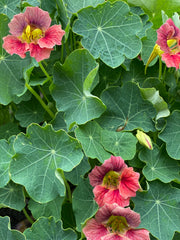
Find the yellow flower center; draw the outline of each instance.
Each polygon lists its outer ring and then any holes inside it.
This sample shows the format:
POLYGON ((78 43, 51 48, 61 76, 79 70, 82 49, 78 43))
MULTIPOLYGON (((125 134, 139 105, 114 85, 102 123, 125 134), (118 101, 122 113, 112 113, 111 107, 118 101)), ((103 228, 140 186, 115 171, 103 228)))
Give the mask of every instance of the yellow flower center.
POLYGON ((180 52, 180 51, 177 40, 175 39, 169 39, 171 40, 167 40, 167 45, 168 45, 170 49, 172 54, 176 54, 176 53, 180 52))
POLYGON ((129 228, 128 225, 126 218, 122 216, 116 216, 112 215, 108 220, 107 224, 106 224, 110 232, 120 234, 124 234, 128 229, 129 228))
POLYGON ((103 184, 106 188, 113 189, 117 189, 119 184, 120 178, 120 174, 117 172, 113 171, 109 171, 108 174, 107 172, 103 179, 103 184))
POLYGON ((35 26, 27 25, 22 34, 20 38, 25 42, 29 43, 32 42, 36 43, 38 39, 40 39, 43 35, 43 33, 41 29, 37 28, 33 27, 35 26))

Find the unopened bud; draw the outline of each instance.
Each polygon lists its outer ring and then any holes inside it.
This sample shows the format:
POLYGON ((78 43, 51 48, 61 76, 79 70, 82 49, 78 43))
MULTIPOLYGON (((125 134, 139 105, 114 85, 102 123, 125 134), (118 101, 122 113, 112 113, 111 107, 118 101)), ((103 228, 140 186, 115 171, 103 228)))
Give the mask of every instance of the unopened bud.
POLYGON ((142 131, 138 130, 137 131, 136 138, 138 139, 139 143, 143 145, 149 149, 152 150, 153 148, 153 147, 150 137, 142 131))

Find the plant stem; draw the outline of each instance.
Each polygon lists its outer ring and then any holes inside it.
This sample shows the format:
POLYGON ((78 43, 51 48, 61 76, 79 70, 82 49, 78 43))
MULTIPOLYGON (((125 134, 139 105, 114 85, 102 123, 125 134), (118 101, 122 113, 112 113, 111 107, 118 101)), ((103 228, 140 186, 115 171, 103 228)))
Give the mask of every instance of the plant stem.
POLYGON ((159 80, 161 80, 162 74, 162 64, 161 57, 159 57, 159 80))
POLYGON ((45 93, 41 86, 39 85, 38 87, 43 96, 49 104, 49 102, 50 102, 45 93))
POLYGON ((41 68, 42 72, 44 73, 47 78, 48 79, 44 82, 50 81, 48 80, 52 81, 52 76, 51 78, 45 69, 41 62, 40 62, 38 63, 40 68, 41 68))
POLYGON ((28 214, 25 208, 23 208, 23 212, 27 220, 28 220, 32 225, 34 222, 28 214))
POLYGON ((51 117, 53 120, 55 117, 55 115, 54 114, 44 102, 41 98, 31 86, 27 83, 25 83, 25 85, 27 88, 35 97, 40 103, 42 106, 48 113, 51 117))
POLYGON ((72 204, 72 199, 71 190, 69 185, 64 175, 64 173, 61 169, 60 173, 66 187, 67 195, 67 197, 70 203, 71 202, 72 204))

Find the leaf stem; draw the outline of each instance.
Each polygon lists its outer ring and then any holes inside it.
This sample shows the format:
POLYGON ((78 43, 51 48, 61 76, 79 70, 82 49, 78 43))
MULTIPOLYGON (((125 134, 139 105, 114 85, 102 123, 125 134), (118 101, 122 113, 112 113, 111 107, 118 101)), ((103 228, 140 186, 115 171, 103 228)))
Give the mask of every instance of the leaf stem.
POLYGON ((28 220, 32 225, 34 222, 28 214, 25 208, 23 208, 23 212, 27 220, 28 220))
POLYGON ((60 174, 61 172, 61 176, 63 179, 64 183, 66 187, 67 195, 67 197, 70 203, 71 202, 72 204, 72 196, 70 187, 64 175, 64 173, 61 169, 60 174))
POLYGON ((162 64, 161 57, 159 57, 159 80, 161 80, 162 74, 162 64))
POLYGON ((44 102, 41 98, 31 86, 27 83, 25 83, 25 85, 27 88, 35 97, 40 103, 42 106, 48 113, 51 117, 53 120, 55 117, 55 115, 54 114, 44 102))
POLYGON ((45 75, 47 78, 48 79, 44 82, 50 81, 48 80, 52 81, 52 76, 51 78, 45 69, 41 62, 38 62, 39 66, 40 67, 42 71, 45 75))

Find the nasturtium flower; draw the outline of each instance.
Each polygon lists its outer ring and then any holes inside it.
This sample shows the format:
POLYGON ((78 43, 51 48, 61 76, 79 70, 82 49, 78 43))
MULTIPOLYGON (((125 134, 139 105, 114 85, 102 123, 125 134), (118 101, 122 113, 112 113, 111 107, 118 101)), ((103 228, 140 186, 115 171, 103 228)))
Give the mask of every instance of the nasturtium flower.
POLYGON ((140 215, 129 208, 122 208, 115 203, 110 205, 108 204, 105 205, 99 209, 95 216, 96 217, 89 220, 88 220, 84 228, 83 227, 83 232, 88 240, 150 240, 149 233, 146 229, 135 229, 139 226, 140 222, 140 215))
POLYGON ((172 19, 168 19, 157 31, 157 39, 156 44, 158 44, 158 45, 163 52, 162 55, 162 60, 166 63, 167 67, 175 67, 177 71, 178 68, 179 70, 180 60, 180 29, 177 27, 175 25, 172 19))
POLYGON ((151 150, 153 150, 153 147, 152 142, 150 137, 142 131, 138 130, 137 131, 136 138, 137 138, 140 144, 151 150))
POLYGON ((136 197, 136 192, 140 187, 138 180, 139 180, 139 173, 133 171, 133 168, 127 166, 122 158, 120 157, 111 156, 111 158, 106 160, 101 166, 97 166, 93 169, 89 175, 90 184, 94 187, 93 191, 95 198, 95 200, 100 207, 107 203, 108 204, 116 203, 120 206, 124 207, 129 205, 130 197, 136 197))
POLYGON ((35 58, 38 62, 49 57, 52 50, 55 45, 61 45, 61 41, 64 34, 66 33, 61 29, 61 25, 56 25, 50 26, 51 22, 51 19, 48 12, 44 11, 37 7, 27 7, 24 13, 16 14, 8 25, 9 26, 11 35, 9 35, 3 38, 4 42, 3 47, 10 55, 16 54, 20 56, 21 58, 25 58, 27 50, 30 52, 30 56, 35 58))

